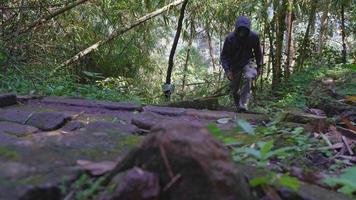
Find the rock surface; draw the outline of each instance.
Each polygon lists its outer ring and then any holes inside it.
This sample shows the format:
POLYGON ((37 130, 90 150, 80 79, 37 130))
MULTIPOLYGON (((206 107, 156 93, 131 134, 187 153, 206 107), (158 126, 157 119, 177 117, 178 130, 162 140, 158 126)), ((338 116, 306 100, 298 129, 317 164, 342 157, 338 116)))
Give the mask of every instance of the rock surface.
MULTIPOLYGON (((69 98, 45 97, 19 97, 20 104, 0 108, 0 199, 12 200, 25 199, 63 199, 64 197, 58 196, 58 185, 65 180, 71 180, 78 176, 77 160, 88 160, 96 162, 115 160, 130 150, 143 139, 136 133, 150 133, 150 129, 155 126, 167 124, 173 121, 185 123, 190 122, 205 125, 216 122, 216 117, 225 116, 226 112, 193 110, 199 115, 187 115, 187 109, 155 106, 146 106, 144 111, 143 106, 132 104, 69 98), (214 116, 206 119, 205 115, 214 116)), ((180 152, 188 156, 189 149, 194 146, 201 147, 201 153, 208 151, 203 159, 217 160, 215 167, 208 163, 206 167, 214 167, 217 179, 220 175, 224 178, 229 176, 233 173, 228 161, 225 165, 223 160, 228 158, 226 152, 208 138, 207 142, 202 140, 192 132, 193 140, 189 146, 180 146, 187 149, 180 152), (209 144, 203 148, 202 144, 209 144), (212 156, 207 154, 217 154, 212 156)), ((171 190, 179 184, 184 184, 188 187, 191 174, 196 172, 184 167, 181 172, 178 167, 185 164, 178 160, 178 166, 172 166, 175 174, 182 173, 182 179, 173 185, 168 194, 173 194, 178 190, 171 190)), ((201 163, 193 161, 193 170, 201 169, 197 172, 200 177, 205 176, 201 163)), ((217 124, 221 129, 228 129, 233 128, 235 121, 227 124, 217 124)), ((165 174, 162 180, 161 190, 172 179, 165 174)), ((201 193, 207 191, 203 187, 213 188, 213 183, 219 181, 212 178, 211 183, 200 188, 201 193)), ((190 140, 188 129, 184 129, 186 133, 182 141, 190 140)), ((191 183, 200 184, 199 179, 194 178, 191 183)), ((165 144, 166 151, 171 151, 169 145, 165 144)), ((172 155, 168 155, 169 161, 174 162, 172 155)), ((167 169, 163 166, 162 170, 167 173, 167 169)), ((199 156, 199 151, 192 155, 199 156)), ((177 148, 179 144, 172 146, 177 148)), ((221 184, 227 184, 223 180, 221 184)), ((237 183, 232 181, 231 185, 237 183)))
POLYGON ((11 106, 17 104, 17 99, 16 95, 12 94, 0 94, 0 108, 2 107, 11 106))
POLYGON ((42 112, 40 113, 36 113, 32 114, 32 115, 26 123, 26 124, 37 127, 38 128, 44 131, 50 131, 55 130, 60 128, 65 124, 68 119, 69 121, 69 116, 66 115, 62 113, 48 112, 42 112))
POLYGON ((187 200, 194 199, 208 200, 223 199, 243 199, 248 200, 253 198, 243 174, 241 171, 237 171, 230 160, 229 155, 225 147, 212 137, 208 130, 199 125, 193 124, 182 124, 178 122, 170 122, 154 127, 151 135, 147 136, 138 148, 127 155, 116 167, 108 177, 113 177, 119 172, 138 166, 159 176, 161 188, 166 191, 159 196, 163 199, 175 200, 179 200, 183 199, 187 200), (177 180, 173 186, 168 186, 177 176, 177 180))

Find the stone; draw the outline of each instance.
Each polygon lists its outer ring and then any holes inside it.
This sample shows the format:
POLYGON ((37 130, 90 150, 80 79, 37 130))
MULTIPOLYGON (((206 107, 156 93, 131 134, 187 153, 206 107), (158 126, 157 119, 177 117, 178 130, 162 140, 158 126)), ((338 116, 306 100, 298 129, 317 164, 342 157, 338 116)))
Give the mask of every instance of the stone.
POLYGON ((12 94, 0 94, 0 107, 12 106, 13 105, 17 104, 17 99, 16 95, 12 94))
POLYGON ((0 110, 0 121, 16 122, 17 123, 23 124, 28 120, 32 113, 33 112, 20 110, 14 109, 3 109, 5 110, 0 110))
POLYGON ((96 122, 92 122, 87 125, 86 129, 91 132, 115 132, 125 134, 136 134, 140 132, 140 131, 135 125, 129 124, 114 123, 110 122, 102 121, 94 121, 96 122))
POLYGON ((300 112, 287 112, 286 114, 285 112, 284 120, 282 121, 298 123, 302 124, 306 124, 307 128, 307 130, 309 130, 312 132, 323 132, 328 129, 327 117, 323 116, 319 116, 317 115, 300 112))
POLYGON ((97 108, 104 108, 110 110, 114 110, 133 111, 140 111, 142 110, 142 106, 140 105, 128 103, 121 103, 105 101, 97 101, 81 99, 67 98, 50 97, 46 97, 41 100, 41 102, 51 104, 62 104, 72 106, 86 107, 97 108))
POLYGON ((149 172, 135 166, 134 168, 124 172, 123 178, 121 182, 114 193, 112 200, 119 200, 123 199, 128 200, 158 200, 160 192, 159 178, 156 174, 149 172))
POLYGON ((142 129, 149 130, 154 126, 157 125, 164 123, 167 121, 170 121, 170 118, 164 116, 151 112, 146 112, 146 111, 139 114, 135 115, 132 119, 131 123, 142 129))
POLYGON ((34 113, 27 122, 26 124, 29 125, 36 127, 44 131, 49 131, 56 130, 62 127, 67 121, 70 117, 69 116, 62 113, 50 112, 41 112, 39 113, 34 113))
POLYGON ((0 121, 0 134, 6 134, 17 137, 22 137, 35 133, 39 131, 37 128, 31 126, 18 124, 17 123, 0 121))
POLYGON ((61 130, 65 132, 70 132, 75 131, 84 127, 85 127, 85 124, 83 122, 77 121, 72 121, 68 123, 63 127, 62 128, 61 130))
POLYGON ((163 115, 174 116, 181 116, 185 114, 186 110, 187 109, 181 108, 166 107, 152 106, 147 106, 143 107, 143 110, 147 112, 151 112, 163 115))
POLYGON ((173 122, 167 122, 154 127, 151 131, 152 133, 146 137, 139 147, 133 150, 117 165, 104 182, 109 183, 114 176, 121 172, 136 166, 144 169, 159 176, 160 184, 166 192, 160 193, 160 199, 179 200, 183 199, 188 200, 213 200, 220 199, 233 200, 242 199, 247 200, 254 199, 250 191, 248 183, 245 180, 243 172, 238 170, 231 161, 229 154, 225 147, 212 136, 206 128, 196 124, 173 122))
POLYGON ((237 119, 237 120, 241 119, 249 121, 249 120, 262 121, 268 120, 268 118, 266 115, 260 114, 239 113, 238 113, 223 111, 218 111, 200 110, 192 109, 188 109, 187 108, 186 115, 202 119, 206 119, 217 120, 223 118, 228 118, 237 119))

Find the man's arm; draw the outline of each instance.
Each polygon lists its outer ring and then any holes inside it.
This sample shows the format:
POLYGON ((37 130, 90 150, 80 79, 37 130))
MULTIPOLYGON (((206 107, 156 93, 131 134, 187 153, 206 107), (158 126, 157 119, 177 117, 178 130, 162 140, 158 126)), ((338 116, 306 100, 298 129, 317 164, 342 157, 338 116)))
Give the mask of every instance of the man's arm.
POLYGON ((228 36, 225 40, 223 47, 223 49, 221 53, 221 62, 226 74, 230 73, 231 59, 232 46, 230 41, 229 40, 228 36))

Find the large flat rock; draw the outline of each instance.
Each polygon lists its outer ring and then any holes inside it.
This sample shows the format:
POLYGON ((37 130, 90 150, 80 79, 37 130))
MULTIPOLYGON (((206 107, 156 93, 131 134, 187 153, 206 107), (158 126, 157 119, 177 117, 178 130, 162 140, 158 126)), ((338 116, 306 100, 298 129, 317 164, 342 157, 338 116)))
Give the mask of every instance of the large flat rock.
POLYGON ((71 106, 75 106, 93 108, 102 108, 110 110, 134 111, 140 111, 142 110, 142 106, 140 105, 128 103, 122 103, 106 101, 99 101, 80 99, 68 98, 50 97, 46 97, 41 100, 42 103, 53 104, 62 104, 71 106))
POLYGON ((17 99, 16 95, 12 94, 0 94, 0 107, 12 106, 13 105, 17 104, 17 99))
POLYGON ((147 112, 151 112, 163 115, 174 116, 181 116, 185 114, 186 113, 186 109, 182 108, 167 107, 153 106, 146 106, 142 109, 147 112))
POLYGON ((39 131, 37 128, 31 126, 19 124, 18 123, 8 122, 1 121, 0 124, 0 134, 5 134, 17 137, 22 137, 35 133, 39 131))
POLYGON ((147 111, 143 112, 134 116, 131 123, 142 129, 149 130, 153 127, 153 126, 165 123, 172 120, 170 118, 166 116, 160 115, 156 113, 150 112, 145 112, 147 111))
POLYGON ((87 125, 86 129, 92 132, 114 132, 124 134, 136 134, 140 132, 138 128, 135 125, 129 124, 116 123, 103 121, 94 121, 96 122, 92 122, 87 125))
POLYGON ((206 119, 215 120, 223 118, 230 118, 238 120, 241 119, 249 121, 251 120, 260 121, 268 120, 268 118, 266 115, 260 114, 239 113, 224 111, 217 111, 203 110, 191 109, 187 109, 186 114, 187 115, 193 117, 202 119, 206 119))
POLYGON ((5 110, 0 110, 0 121, 3 121, 14 122, 22 124, 26 122, 28 120, 32 113, 31 111, 26 111, 15 109, 3 109, 5 110))
POLYGON ((39 113, 33 113, 29 120, 28 120, 26 124, 36 127, 44 131, 50 131, 58 129, 62 127, 70 117, 69 116, 62 113, 50 112, 43 112, 39 113))

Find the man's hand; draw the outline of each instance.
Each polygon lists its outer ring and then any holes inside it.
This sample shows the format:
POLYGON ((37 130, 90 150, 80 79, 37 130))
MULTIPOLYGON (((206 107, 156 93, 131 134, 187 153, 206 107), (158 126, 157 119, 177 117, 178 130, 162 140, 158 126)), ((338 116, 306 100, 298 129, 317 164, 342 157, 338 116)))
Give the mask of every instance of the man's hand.
POLYGON ((257 78, 261 75, 261 67, 257 67, 256 69, 257 73, 256 79, 257 78))
POLYGON ((233 80, 233 75, 231 71, 230 71, 226 73, 227 78, 231 81, 233 80))

